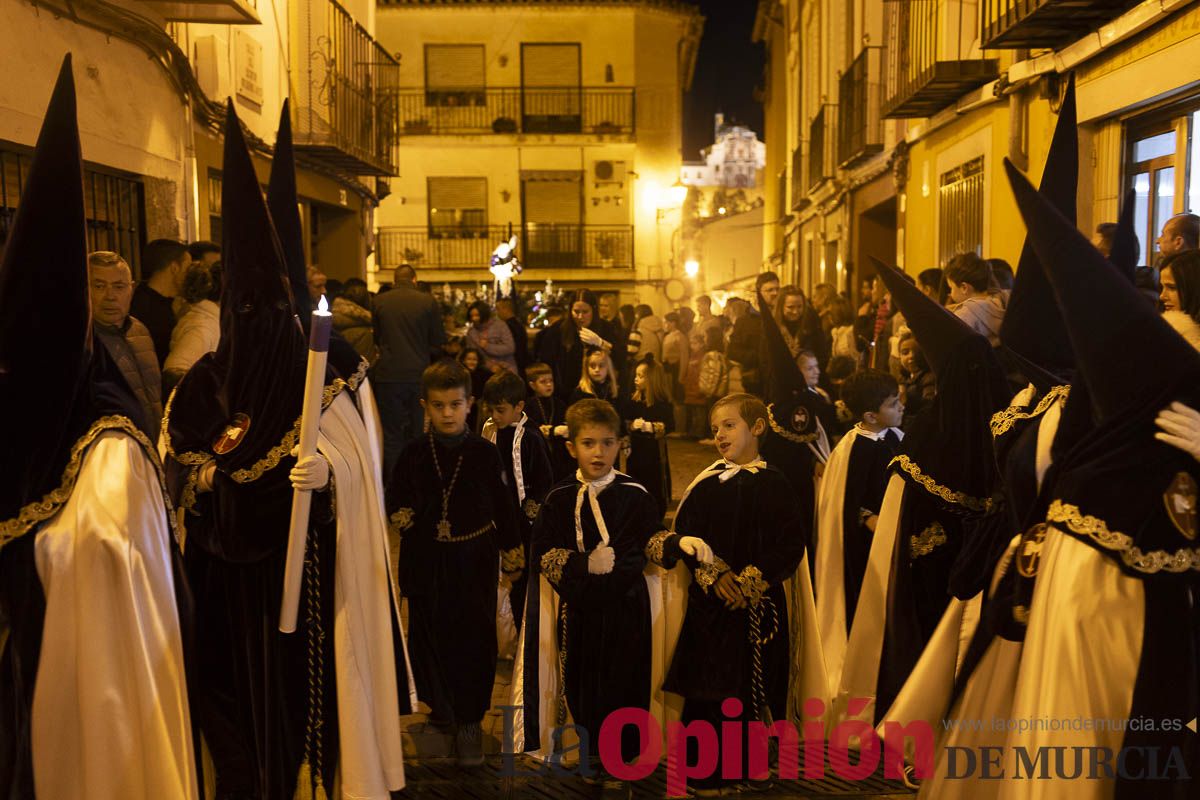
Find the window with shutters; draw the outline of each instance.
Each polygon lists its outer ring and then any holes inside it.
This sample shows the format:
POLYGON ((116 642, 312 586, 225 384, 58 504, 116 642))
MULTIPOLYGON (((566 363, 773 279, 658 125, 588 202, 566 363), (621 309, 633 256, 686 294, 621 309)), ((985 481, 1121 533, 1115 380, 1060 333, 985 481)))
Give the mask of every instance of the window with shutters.
POLYGON ((578 43, 523 43, 521 47, 522 113, 525 131, 537 133, 579 133, 582 129, 581 51, 578 43))
POLYGON ((425 80, 426 106, 481 106, 486 104, 485 79, 485 49, 483 45, 425 45, 425 80))
POLYGON ((939 212, 939 264, 942 268, 957 254, 971 252, 982 256, 983 243, 984 189, 984 165, 983 156, 979 156, 941 175, 939 183, 938 206, 939 212))
POLYGON ((446 239, 483 238, 487 236, 487 179, 482 177, 430 177, 428 181, 429 233, 431 238, 446 239))
POLYGON ((542 170, 522 172, 522 196, 525 238, 525 262, 527 266, 549 267, 571 267, 579 265, 583 251, 582 209, 583 205, 583 173, 579 171, 542 170))

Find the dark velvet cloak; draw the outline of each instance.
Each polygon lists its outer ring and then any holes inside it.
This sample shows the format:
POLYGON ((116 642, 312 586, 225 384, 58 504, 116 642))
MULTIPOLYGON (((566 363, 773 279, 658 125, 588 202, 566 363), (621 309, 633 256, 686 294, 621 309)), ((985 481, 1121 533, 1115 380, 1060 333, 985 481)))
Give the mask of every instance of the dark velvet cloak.
POLYGON ((540 429, 543 426, 549 426, 551 430, 550 435, 545 437, 550 453, 554 484, 573 474, 578 465, 566 449, 565 439, 554 435, 552 428, 565 424, 565 416, 567 404, 561 397, 554 395, 549 398, 541 398, 533 395, 527 400, 525 411, 529 418, 529 423, 540 429))
MULTIPOLYGON (((548 495, 534 526, 531 569, 545 575, 562 600, 558 620, 558 646, 566 650, 565 696, 574 723, 587 729, 594 748, 598 740, 600 726, 609 713, 624 707, 650 708, 651 634, 650 599, 643 573, 646 563, 644 549, 649 538, 663 528, 652 498, 629 478, 619 474, 599 495, 598 501, 616 557, 612 572, 600 575, 587 572, 588 552, 578 551, 574 518, 579 483, 573 479, 560 482, 548 495)), ((525 625, 525 708, 537 708, 540 612, 537 604, 528 603, 525 625)), ((585 551, 591 551, 602 541, 589 502, 585 499, 580 515, 585 551)), ((527 744, 539 743, 538 714, 525 714, 527 744)))
MULTIPOLYGON (((512 426, 497 430, 496 443, 505 471, 505 482, 510 491, 513 504, 518 510, 519 526, 527 564, 530 560, 529 549, 532 536, 532 526, 542 503, 555 482, 551 465, 549 446, 536 427, 527 419, 523 432, 518 456, 521 463, 525 503, 519 503, 514 465, 513 444, 516 428, 512 426)), ((518 628, 522 623, 525 594, 530 573, 527 569, 518 580, 513 582, 510 595, 514 620, 518 628)))
POLYGON ((498 568, 502 551, 508 559, 522 553, 520 529, 514 499, 502 478, 504 470, 499 451, 493 444, 470 432, 460 443, 450 446, 426 436, 412 440, 405 448, 387 490, 387 507, 394 523, 401 529, 399 585, 409 602, 409 648, 419 698, 430 706, 436 719, 467 724, 480 721, 490 705, 497 655, 496 627, 498 568), (474 536, 461 541, 438 542, 437 526, 442 514, 442 491, 449 483, 461 456, 461 466, 449 499, 448 512, 452 538, 474 536), (434 462, 434 446, 445 483, 440 480, 434 462))
POLYGON ((666 439, 653 433, 634 431, 630 427, 633 421, 639 418, 652 423, 661 423, 664 427, 664 434, 674 432, 674 412, 670 401, 661 401, 649 406, 630 398, 620 404, 621 417, 630 439, 630 452, 625 464, 625 472, 644 487, 654 499, 659 510, 660 519, 665 514, 672 495, 671 476, 666 439))

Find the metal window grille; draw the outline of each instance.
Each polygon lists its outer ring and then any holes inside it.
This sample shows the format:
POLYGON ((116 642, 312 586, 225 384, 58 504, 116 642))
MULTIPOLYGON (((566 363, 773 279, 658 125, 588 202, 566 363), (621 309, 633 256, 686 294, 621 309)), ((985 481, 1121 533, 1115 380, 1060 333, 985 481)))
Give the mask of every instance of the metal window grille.
POLYGON ((984 186, 984 156, 979 156, 941 175, 938 192, 939 226, 939 265, 945 267, 952 257, 962 252, 973 252, 982 257, 983 245, 984 186))
MULTIPOLYGON (((88 250, 110 250, 121 254, 129 264, 135 277, 140 276, 140 256, 145 237, 143 185, 137 179, 87 167, 84 176, 84 195, 88 250)), ((28 151, 0 147, 0 247, 6 242, 19 202, 32 159, 28 151)))

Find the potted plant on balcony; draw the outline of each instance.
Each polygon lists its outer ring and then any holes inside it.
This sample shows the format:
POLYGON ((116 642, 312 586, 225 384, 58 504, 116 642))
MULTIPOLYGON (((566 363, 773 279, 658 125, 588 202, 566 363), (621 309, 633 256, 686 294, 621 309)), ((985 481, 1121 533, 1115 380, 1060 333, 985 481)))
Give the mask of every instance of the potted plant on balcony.
POLYGON ((597 237, 596 244, 596 249, 600 259, 600 266, 605 269, 614 267, 614 259, 618 244, 617 237, 611 234, 605 233, 597 237))
POLYGON ((404 124, 404 130, 407 135, 428 135, 431 131, 431 125, 427 119, 422 118, 420 119, 414 119, 406 120, 404 124))
POLYGON ((415 249, 406 247, 403 252, 404 262, 413 267, 419 266, 424 257, 424 253, 415 249))
POLYGON ((517 124, 515 120, 509 117, 499 117, 494 120, 492 124, 493 133, 517 133, 517 124))
POLYGON ((618 134, 622 131, 621 126, 618 125, 606 120, 595 125, 594 129, 594 133, 603 135, 604 134, 618 134))

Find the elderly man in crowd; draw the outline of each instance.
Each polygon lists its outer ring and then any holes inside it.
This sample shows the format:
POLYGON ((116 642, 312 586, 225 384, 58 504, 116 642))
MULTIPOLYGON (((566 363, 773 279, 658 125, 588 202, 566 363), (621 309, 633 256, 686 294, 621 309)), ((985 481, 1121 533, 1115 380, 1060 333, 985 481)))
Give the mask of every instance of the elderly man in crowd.
POLYGON ((156 440, 163 413, 161 394, 161 373, 151 333, 145 325, 129 314, 134 291, 131 270, 124 258, 112 251, 96 251, 88 255, 89 281, 94 333, 117 365, 142 407, 145 417, 138 425, 152 441, 156 440))

